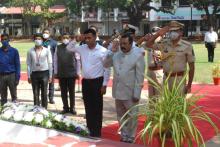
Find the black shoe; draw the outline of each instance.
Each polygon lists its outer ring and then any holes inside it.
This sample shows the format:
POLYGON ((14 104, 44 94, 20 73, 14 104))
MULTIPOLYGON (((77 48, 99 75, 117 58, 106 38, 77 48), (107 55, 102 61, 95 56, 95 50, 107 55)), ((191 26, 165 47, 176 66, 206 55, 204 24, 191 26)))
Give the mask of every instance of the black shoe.
POLYGON ((12 103, 18 103, 18 101, 16 100, 12 100, 12 103))
POLYGON ((74 115, 78 114, 77 113, 75 109, 71 110, 70 109, 70 113, 74 115))
POLYGON ((126 139, 122 138, 121 137, 120 142, 126 142, 126 139))
POLYGON ((63 110, 59 113, 61 114, 65 114, 70 112, 67 110, 63 110))
POLYGON ((49 98, 49 103, 51 104, 55 104, 55 101, 51 98, 49 98))

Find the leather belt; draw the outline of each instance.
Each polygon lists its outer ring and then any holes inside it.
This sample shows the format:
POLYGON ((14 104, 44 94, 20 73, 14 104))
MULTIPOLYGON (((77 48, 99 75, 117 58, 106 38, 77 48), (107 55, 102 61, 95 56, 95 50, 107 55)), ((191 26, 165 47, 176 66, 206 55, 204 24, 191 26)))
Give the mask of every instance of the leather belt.
POLYGON ((183 71, 181 71, 179 72, 168 73, 166 72, 164 73, 166 77, 167 76, 173 77, 178 76, 183 76, 185 72, 183 71))
POLYGON ((89 79, 83 78, 83 80, 90 81, 94 81, 103 79, 103 77, 97 77, 99 78, 89 79))
POLYGON ((148 67, 149 70, 161 70, 162 68, 162 66, 155 66, 151 67, 148 67))

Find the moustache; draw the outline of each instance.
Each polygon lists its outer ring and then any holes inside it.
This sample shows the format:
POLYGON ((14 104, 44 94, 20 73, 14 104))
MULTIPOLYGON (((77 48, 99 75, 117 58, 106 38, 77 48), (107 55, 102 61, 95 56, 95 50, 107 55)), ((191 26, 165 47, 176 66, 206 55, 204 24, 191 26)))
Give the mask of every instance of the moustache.
POLYGON ((121 46, 121 50, 126 50, 126 48, 122 47, 121 46))

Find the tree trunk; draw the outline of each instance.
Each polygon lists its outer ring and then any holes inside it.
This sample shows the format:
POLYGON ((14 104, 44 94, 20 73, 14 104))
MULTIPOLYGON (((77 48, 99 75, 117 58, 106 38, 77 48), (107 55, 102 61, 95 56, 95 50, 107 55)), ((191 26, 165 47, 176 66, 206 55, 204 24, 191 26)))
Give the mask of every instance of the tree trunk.
POLYGON ((31 17, 29 16, 24 16, 24 25, 25 23, 24 34, 26 36, 31 36, 32 35, 31 32, 32 32, 31 29, 31 17))
POLYGON ((216 31, 217 27, 217 23, 216 18, 214 14, 211 14, 207 16, 208 24, 208 26, 213 26, 213 27, 216 31))
POLYGON ((127 11, 129 19, 129 23, 132 25, 139 27, 140 23, 142 19, 142 9, 138 9, 138 8, 135 10, 131 8, 128 8, 127 11))

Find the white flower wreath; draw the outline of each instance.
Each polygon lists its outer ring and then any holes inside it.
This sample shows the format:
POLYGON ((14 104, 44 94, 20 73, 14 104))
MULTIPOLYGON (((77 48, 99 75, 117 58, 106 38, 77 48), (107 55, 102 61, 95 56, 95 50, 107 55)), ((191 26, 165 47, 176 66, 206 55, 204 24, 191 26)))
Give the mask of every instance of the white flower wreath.
POLYGON ((80 124, 73 120, 63 115, 55 113, 50 112, 43 108, 38 106, 29 105, 20 103, 7 103, 1 107, 0 110, 0 119, 17 122, 20 123, 31 125, 35 125, 47 128, 51 128, 63 131, 67 131, 70 132, 84 136, 88 136, 89 132, 87 128, 84 124, 80 124))

